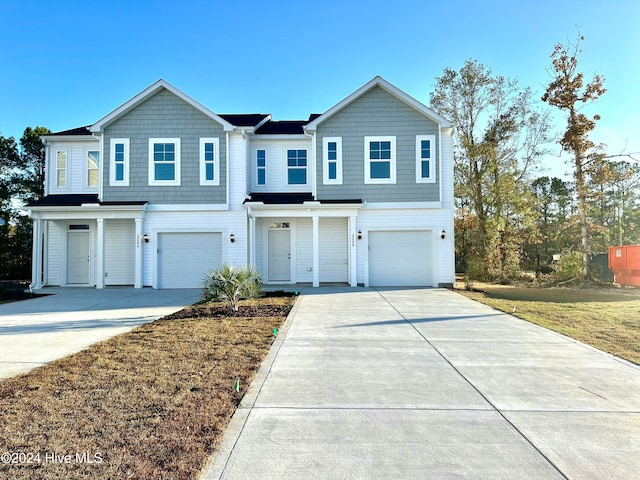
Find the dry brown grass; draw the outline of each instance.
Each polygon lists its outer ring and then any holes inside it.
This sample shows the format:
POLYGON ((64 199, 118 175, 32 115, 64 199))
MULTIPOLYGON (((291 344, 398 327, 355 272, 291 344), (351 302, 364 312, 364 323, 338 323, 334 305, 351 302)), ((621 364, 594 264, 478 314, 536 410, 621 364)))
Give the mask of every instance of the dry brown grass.
POLYGON ((296 297, 262 298, 235 318, 227 318, 214 307, 190 307, 172 319, 161 319, 20 376, 0 382, 0 411, 3 417, 0 432, 0 453, 13 452, 27 454, 17 458, 18 464, 0 462, 0 478, 13 479, 193 479, 217 446, 233 413, 274 339, 273 328, 280 328, 296 297), (240 379, 240 393, 232 389, 236 378, 240 379))
POLYGON ((640 365, 640 289, 590 288, 530 288, 484 284, 475 284, 482 292, 470 292, 459 290, 461 294, 502 311, 511 313, 521 318, 566 335, 640 365))

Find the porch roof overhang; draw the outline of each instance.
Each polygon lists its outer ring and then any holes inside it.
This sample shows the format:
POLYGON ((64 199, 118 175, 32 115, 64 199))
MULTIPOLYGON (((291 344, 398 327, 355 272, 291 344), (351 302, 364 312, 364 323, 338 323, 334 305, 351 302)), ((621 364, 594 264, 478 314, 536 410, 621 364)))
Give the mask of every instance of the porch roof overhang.
POLYGON ((79 194, 77 195, 50 195, 29 204, 24 207, 31 218, 46 220, 71 220, 107 218, 117 219, 133 218, 144 218, 147 206, 147 201, 121 202, 100 202, 97 195, 87 194, 79 194))
POLYGON ((344 200, 318 201, 312 200, 297 204, 267 204, 263 202, 245 202, 243 206, 247 210, 250 217, 312 217, 316 216, 323 217, 342 217, 357 216, 358 210, 362 208, 362 200, 344 200))

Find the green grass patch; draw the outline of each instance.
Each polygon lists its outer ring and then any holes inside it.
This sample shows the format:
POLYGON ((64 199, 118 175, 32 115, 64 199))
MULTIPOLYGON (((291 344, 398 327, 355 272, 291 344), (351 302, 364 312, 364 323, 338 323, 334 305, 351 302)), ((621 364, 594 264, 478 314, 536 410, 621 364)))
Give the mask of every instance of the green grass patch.
POLYGON ((640 293, 637 289, 561 288, 530 288, 476 283, 474 287, 483 291, 474 291, 458 290, 458 293, 502 311, 515 314, 515 316, 563 334, 640 365, 640 293))

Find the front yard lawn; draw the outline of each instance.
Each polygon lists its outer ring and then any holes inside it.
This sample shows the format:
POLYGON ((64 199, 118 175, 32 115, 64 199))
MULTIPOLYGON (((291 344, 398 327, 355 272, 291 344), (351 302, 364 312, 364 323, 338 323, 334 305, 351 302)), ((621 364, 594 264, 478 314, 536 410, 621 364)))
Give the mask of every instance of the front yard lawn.
POLYGON ((243 303, 236 317, 229 317, 221 304, 206 304, 189 307, 176 314, 142 326, 25 374, 0 382, 0 409, 2 421, 0 428, 0 478, 15 479, 152 479, 194 479, 216 448, 231 417, 274 340, 274 329, 281 327, 296 297, 285 295, 278 295, 243 303), (233 385, 239 377, 240 392, 236 392, 233 385))
POLYGON ((484 284, 474 284, 483 292, 458 290, 458 293, 500 310, 558 332, 640 365, 640 289, 590 288, 532 288, 484 284))

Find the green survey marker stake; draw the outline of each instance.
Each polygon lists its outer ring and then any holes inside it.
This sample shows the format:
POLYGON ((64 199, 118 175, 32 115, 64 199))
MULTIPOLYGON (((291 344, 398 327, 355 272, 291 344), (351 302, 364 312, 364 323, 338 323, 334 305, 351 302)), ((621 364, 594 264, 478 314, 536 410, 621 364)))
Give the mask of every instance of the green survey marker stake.
POLYGON ((274 335, 277 335, 278 333, 278 329, 274 327, 273 332, 274 335))
POLYGON ((240 386, 239 381, 239 377, 238 377, 235 382, 233 388, 236 392, 239 392, 240 386))
POLYGON ((299 295, 299 291, 297 290, 294 291, 295 296, 298 296, 299 295))

